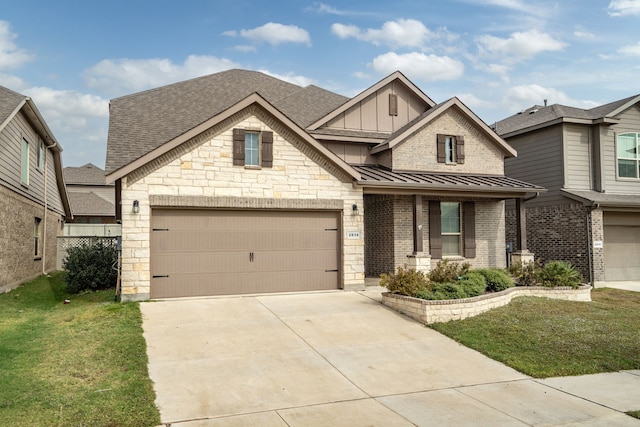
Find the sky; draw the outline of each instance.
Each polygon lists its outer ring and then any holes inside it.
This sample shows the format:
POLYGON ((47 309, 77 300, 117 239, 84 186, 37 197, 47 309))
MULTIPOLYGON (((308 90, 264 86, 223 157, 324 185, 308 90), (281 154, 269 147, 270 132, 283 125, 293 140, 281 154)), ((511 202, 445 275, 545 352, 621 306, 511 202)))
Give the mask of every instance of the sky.
POLYGON ((104 168, 108 130, 109 101, 117 97, 232 68, 256 70, 302 86, 313 84, 351 98, 398 69, 437 103, 457 96, 489 125, 547 99, 548 103, 590 108, 640 93, 640 0, 366 0, 335 1, 289 0, 259 1, 179 0, 23 0, 5 3, 0 10, 0 85, 31 97, 63 149, 63 166, 81 166, 89 162, 104 168))

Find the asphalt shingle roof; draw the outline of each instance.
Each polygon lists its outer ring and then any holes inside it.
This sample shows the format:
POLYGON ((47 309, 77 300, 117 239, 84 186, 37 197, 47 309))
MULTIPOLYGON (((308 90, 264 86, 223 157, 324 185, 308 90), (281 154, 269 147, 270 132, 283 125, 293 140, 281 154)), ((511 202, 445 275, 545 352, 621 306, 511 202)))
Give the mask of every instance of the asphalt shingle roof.
POLYGON ((103 198, 92 192, 69 192, 70 205, 75 216, 115 216, 115 205, 111 203, 103 198))
POLYGON ((2 86, 0 86, 0 124, 4 122, 11 114, 16 108, 16 107, 27 97, 2 86))
POLYGON ((80 184, 93 185, 105 185, 105 171, 102 169, 90 163, 89 163, 79 167, 65 167, 63 170, 66 185, 80 184))
POLYGON ((567 118, 593 120, 605 117, 626 103, 639 95, 633 96, 590 109, 584 109, 556 104, 545 106, 535 105, 521 112, 495 123, 494 128, 499 135, 504 135, 509 133, 536 126, 562 118, 567 118))
POLYGON ((253 93, 257 93, 303 128, 345 102, 347 98, 313 86, 303 87, 289 83, 256 71, 234 69, 118 98, 111 100, 106 166, 107 174, 111 173, 220 113, 253 93))

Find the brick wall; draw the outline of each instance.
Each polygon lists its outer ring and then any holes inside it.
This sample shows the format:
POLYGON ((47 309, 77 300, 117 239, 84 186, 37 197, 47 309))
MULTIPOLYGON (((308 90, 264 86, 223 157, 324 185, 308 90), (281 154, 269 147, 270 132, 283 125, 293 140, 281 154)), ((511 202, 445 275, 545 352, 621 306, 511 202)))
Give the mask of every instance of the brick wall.
POLYGON ((46 248, 40 250, 40 255, 44 254, 46 258, 46 271, 53 271, 56 266, 56 238, 61 233, 62 217, 52 211, 48 211, 46 223, 46 232, 44 228, 44 216, 43 207, 11 191, 4 187, 0 186, 0 292, 7 291, 41 274, 43 269, 43 261, 41 257, 36 257, 34 252, 34 222, 36 217, 42 220, 41 225, 40 244, 46 240, 46 248))
MULTIPOLYGON (((382 273, 394 271, 400 266, 404 266, 408 261, 407 257, 413 254, 413 196, 378 195, 366 195, 365 200, 365 254, 366 277, 377 277, 382 273)), ((454 261, 469 262, 474 268, 489 267, 502 267, 506 266, 504 205, 503 201, 477 201, 475 202, 476 222, 476 257, 467 259, 460 257, 454 261)), ((425 254, 429 254, 429 220, 428 197, 423 199, 423 248, 425 254)), ((435 267, 440 260, 431 258, 431 268, 435 267)))
MULTIPOLYGON (((352 215, 352 205, 356 204, 363 209, 362 189, 353 189, 351 178, 259 108, 249 108, 215 126, 124 178, 122 182, 122 233, 123 237, 122 258, 122 287, 123 299, 144 299, 150 296, 150 255, 149 232, 152 196, 174 196, 180 198, 196 197, 200 200, 212 199, 210 206, 217 206, 213 199, 224 199, 237 202, 236 208, 244 208, 251 200, 265 200, 264 206, 275 206, 283 200, 288 200, 294 207, 299 199, 341 201, 343 213, 342 220, 343 232, 358 231, 361 239, 343 239, 342 256, 343 283, 346 289, 364 285, 364 214, 352 215), (252 169, 232 165, 232 127, 273 131, 273 168, 252 169), (140 210, 138 214, 130 213, 133 200, 139 200, 140 210)), ((328 205, 327 209, 336 209, 328 205)))
MULTIPOLYGON (((585 280, 589 280, 589 256, 587 219, 589 215, 588 209, 580 204, 536 207, 527 207, 526 215, 527 235, 527 244, 529 251, 533 252, 536 258, 543 261, 560 260, 570 262, 579 270, 585 280)), ((506 212, 507 231, 506 242, 516 242, 516 215, 514 209, 506 212)), ((594 231, 602 234, 602 217, 600 213, 600 222, 596 222, 594 231)), ((604 260, 602 256, 602 271, 604 267, 604 260)))

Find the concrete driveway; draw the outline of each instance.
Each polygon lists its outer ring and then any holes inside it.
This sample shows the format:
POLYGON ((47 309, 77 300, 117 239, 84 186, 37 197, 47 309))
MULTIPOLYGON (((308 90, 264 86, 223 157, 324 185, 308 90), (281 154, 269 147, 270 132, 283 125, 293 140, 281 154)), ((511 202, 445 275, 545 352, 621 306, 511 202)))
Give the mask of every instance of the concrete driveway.
MULTIPOLYGON (((217 426, 311 427, 316 426, 528 426, 574 425, 607 426, 638 426, 640 422, 612 408, 576 396, 575 389, 592 384, 574 385, 570 391, 562 390, 565 384, 534 380, 459 344, 422 325, 379 304, 380 290, 360 292, 331 292, 162 301, 141 304, 144 334, 147 344, 150 377, 153 381, 163 424, 188 427, 217 426)), ((640 372, 629 372, 630 390, 640 390, 640 372)))

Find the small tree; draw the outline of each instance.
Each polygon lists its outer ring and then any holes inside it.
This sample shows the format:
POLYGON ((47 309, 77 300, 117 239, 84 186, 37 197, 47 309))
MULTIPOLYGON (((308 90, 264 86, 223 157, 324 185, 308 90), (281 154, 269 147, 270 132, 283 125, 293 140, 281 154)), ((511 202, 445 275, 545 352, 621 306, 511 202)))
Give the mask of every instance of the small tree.
POLYGON ((99 242, 91 244, 84 244, 81 246, 68 249, 67 256, 64 261, 63 267, 66 271, 65 279, 67 291, 71 293, 78 293, 85 290, 92 290, 107 289, 115 286, 117 279, 117 271, 114 269, 117 262, 117 249, 115 245, 99 242))

